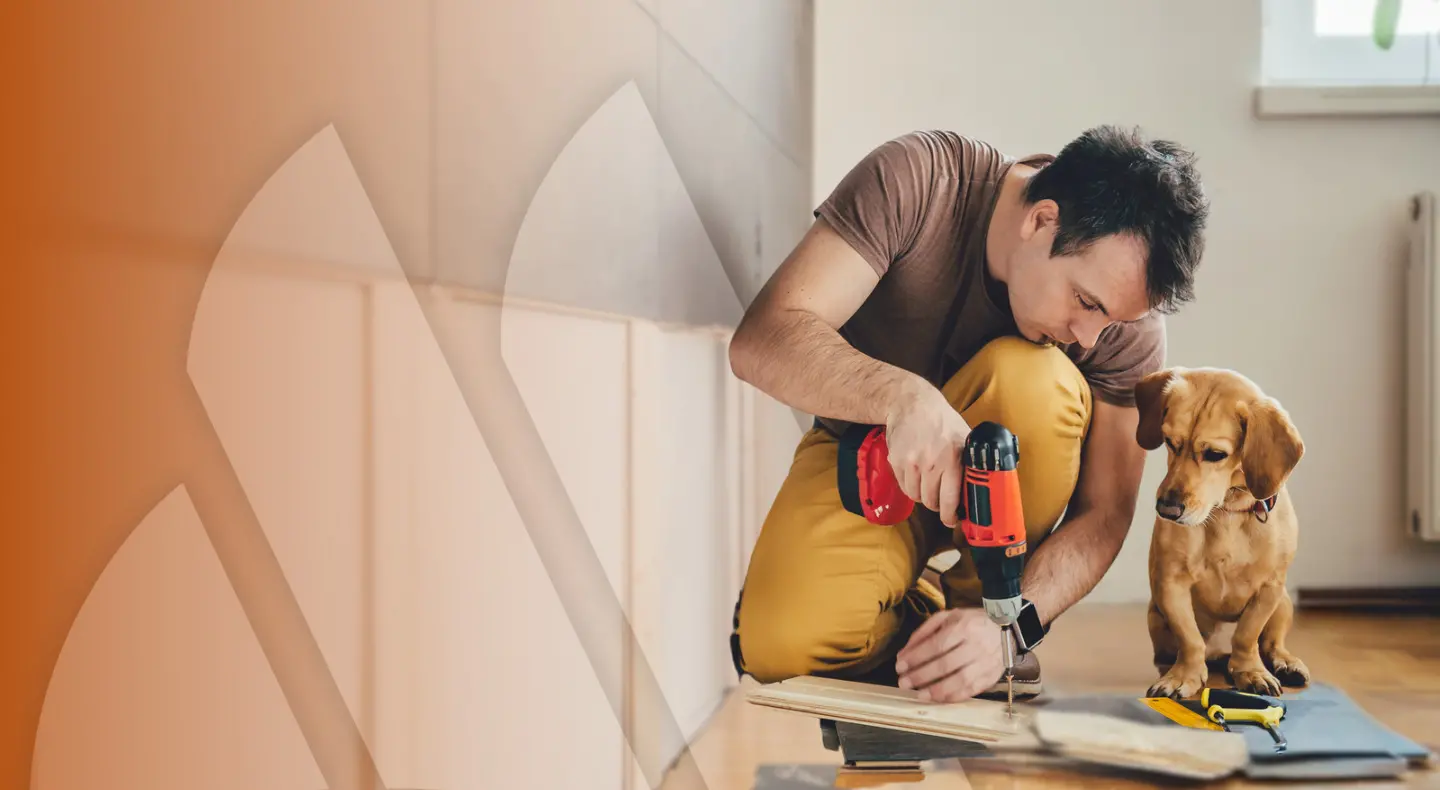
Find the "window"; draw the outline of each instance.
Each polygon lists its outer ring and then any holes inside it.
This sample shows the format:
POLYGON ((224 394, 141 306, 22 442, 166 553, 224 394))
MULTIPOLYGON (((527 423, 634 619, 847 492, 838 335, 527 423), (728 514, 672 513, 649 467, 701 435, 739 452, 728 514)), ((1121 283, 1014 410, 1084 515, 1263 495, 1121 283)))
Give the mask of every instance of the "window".
POLYGON ((1263 0, 1262 82, 1272 86, 1440 86, 1440 0, 1399 0, 1399 16, 1392 45, 1384 50, 1377 42, 1373 31, 1378 3, 1392 0, 1263 0))

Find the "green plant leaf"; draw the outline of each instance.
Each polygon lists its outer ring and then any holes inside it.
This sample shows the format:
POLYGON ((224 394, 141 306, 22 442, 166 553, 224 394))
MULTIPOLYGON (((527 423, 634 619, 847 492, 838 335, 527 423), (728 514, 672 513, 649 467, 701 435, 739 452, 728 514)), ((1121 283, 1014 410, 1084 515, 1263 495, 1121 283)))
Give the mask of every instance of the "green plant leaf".
POLYGON ((1376 44, 1381 50, 1389 50, 1393 45, 1400 15, 1401 7, 1401 0, 1376 0, 1373 24, 1373 37, 1376 44))

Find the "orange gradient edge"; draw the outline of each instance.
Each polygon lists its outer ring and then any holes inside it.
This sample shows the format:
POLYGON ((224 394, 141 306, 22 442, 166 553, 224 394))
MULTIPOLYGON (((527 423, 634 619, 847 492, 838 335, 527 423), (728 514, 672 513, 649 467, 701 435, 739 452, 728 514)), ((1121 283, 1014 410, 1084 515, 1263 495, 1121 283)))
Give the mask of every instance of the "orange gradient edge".
MULTIPOLYGON (((430 4, 185 3, 62 0, 4 4, 0 61, 7 120, 0 128, 5 159, 0 237, 6 284, 0 288, 0 331, 8 369, 0 407, 4 415, 3 548, 0 552, 0 626, 6 648, 0 654, 0 787, 30 787, 37 724, 55 665, 72 624, 101 573, 138 524, 185 479, 195 456, 201 408, 186 374, 187 341, 210 267, 234 221, 266 178, 316 130, 335 122, 373 165, 361 175, 384 187, 375 193, 424 193, 429 165, 430 4)), ((380 200, 376 207, 407 267, 429 266, 424 213, 380 200)))

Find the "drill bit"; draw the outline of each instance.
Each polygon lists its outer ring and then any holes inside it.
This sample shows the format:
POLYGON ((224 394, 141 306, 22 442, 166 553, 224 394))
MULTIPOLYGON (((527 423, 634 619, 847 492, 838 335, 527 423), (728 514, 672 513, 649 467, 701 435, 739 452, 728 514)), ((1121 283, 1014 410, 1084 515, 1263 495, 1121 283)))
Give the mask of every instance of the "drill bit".
POLYGON ((1007 685, 1007 716, 1013 717, 1013 671, 1014 667, 1013 652, 1010 627, 1002 628, 1002 651, 1005 669, 1005 677, 1007 685))

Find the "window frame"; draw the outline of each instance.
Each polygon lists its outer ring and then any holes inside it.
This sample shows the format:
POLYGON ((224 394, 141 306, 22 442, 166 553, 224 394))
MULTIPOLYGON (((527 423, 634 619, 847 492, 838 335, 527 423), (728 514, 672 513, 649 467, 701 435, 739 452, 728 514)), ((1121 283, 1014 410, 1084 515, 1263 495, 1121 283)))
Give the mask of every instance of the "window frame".
POLYGON ((1381 50, 1370 35, 1338 36, 1315 34, 1315 0, 1262 0, 1260 80, 1256 90, 1256 112, 1262 117, 1304 115, 1440 115, 1440 37, 1435 34, 1398 34, 1390 50, 1381 50))

